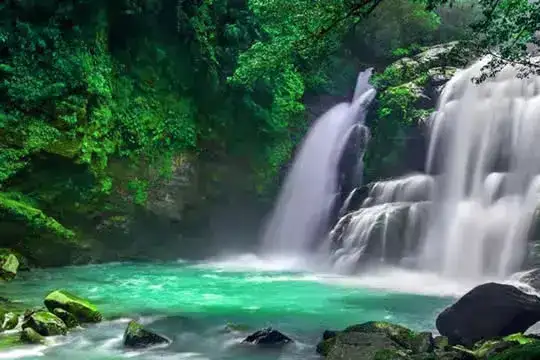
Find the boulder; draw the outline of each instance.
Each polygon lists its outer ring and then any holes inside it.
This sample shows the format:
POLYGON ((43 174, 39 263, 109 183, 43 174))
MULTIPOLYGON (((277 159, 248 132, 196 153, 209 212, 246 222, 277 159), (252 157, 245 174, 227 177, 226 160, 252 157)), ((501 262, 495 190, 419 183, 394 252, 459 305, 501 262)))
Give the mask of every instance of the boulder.
POLYGON ((45 343, 45 338, 33 329, 29 327, 24 329, 23 329, 20 335, 20 339, 23 343, 34 344, 41 344, 45 343))
POLYGON ((67 327, 65 323, 59 318, 55 315, 49 312, 45 311, 38 311, 29 314, 25 316, 22 327, 23 329, 30 328, 34 330, 39 334, 43 336, 47 336, 64 335, 67 333, 67 327))
POLYGON ((19 262, 16 256, 9 252, 0 252, 0 277, 6 281, 10 281, 14 279, 16 275, 19 266, 19 262))
POLYGON ((18 324, 19 320, 19 316, 13 312, 9 312, 4 315, 4 317, 3 322, 1 326, 2 330, 10 330, 15 329, 18 324))
POLYGON ((131 348, 143 348, 156 345, 169 344, 170 340, 162 336, 148 330, 143 327, 142 325, 135 321, 131 321, 128 325, 125 331, 124 336, 124 346, 131 348))
POLYGON ((72 314, 71 313, 59 308, 57 308, 52 311, 53 315, 54 314, 58 317, 65 323, 68 328, 74 328, 80 325, 76 317, 72 314))
POLYGON ((84 299, 78 297, 64 290, 58 290, 51 293, 45 298, 44 303, 49 311, 53 311, 56 309, 62 309, 74 315, 77 320, 81 323, 96 323, 102 321, 102 316, 95 305, 84 299))
POLYGON ((340 332, 326 331, 323 336, 323 340, 317 345, 317 352, 322 355, 331 360, 350 360, 354 359, 371 360, 387 359, 398 360, 427 359, 434 356, 433 338, 431 333, 417 333, 402 326, 383 322, 370 322, 352 326, 340 332))
POLYGON ((280 332, 271 328, 260 330, 250 335, 243 340, 244 343, 250 343, 258 345, 269 346, 282 346, 287 344, 293 342, 293 340, 287 336, 280 332))
POLYGON ((512 286, 494 283, 488 283, 479 286, 467 293, 454 304, 447 308, 437 317, 436 326, 441 335, 448 337, 450 344, 457 345, 471 346, 481 340, 491 339, 517 333, 523 333, 531 326, 540 320, 540 298, 525 293, 512 286))

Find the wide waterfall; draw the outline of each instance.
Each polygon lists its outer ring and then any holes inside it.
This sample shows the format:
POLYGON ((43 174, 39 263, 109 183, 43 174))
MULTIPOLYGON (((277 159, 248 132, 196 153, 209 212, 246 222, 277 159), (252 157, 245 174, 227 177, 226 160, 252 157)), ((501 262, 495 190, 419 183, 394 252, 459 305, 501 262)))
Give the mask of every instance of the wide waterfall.
POLYGON ((445 87, 436 110, 429 123, 430 133, 429 151, 426 161, 427 174, 418 174, 381 182, 357 189, 350 195, 349 201, 362 191, 361 202, 355 207, 342 208, 342 217, 331 233, 329 239, 334 267, 344 271, 357 271, 358 267, 368 263, 379 262, 411 266, 422 270, 433 271, 445 276, 475 278, 488 277, 504 277, 521 268, 539 202, 540 178, 540 77, 519 78, 515 69, 508 67, 494 77, 478 84, 471 80, 479 75, 487 60, 483 60, 468 69, 459 71, 445 87))
POLYGON ((349 192, 361 182, 362 157, 369 131, 364 125, 367 105, 375 98, 375 89, 368 83, 372 72, 370 68, 359 75, 352 102, 338 104, 323 115, 315 122, 300 148, 280 194, 275 208, 265 229, 263 240, 263 249, 264 253, 299 254, 311 249, 314 241, 321 235, 328 231, 329 222, 336 200, 343 191, 349 192), (354 167, 348 164, 347 174, 339 170, 344 158, 348 158, 353 150, 354 167))

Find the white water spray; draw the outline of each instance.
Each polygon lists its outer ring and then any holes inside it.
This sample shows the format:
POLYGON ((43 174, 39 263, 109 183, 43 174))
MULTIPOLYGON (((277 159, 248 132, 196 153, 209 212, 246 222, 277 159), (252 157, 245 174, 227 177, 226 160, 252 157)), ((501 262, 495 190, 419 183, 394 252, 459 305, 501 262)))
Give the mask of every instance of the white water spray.
POLYGON ((447 277, 477 279, 489 277, 503 278, 520 269, 527 247, 528 237, 540 199, 540 77, 518 79, 516 70, 508 66, 497 76, 477 85, 471 79, 479 75, 487 59, 459 73, 445 87, 436 112, 431 118, 430 149, 426 160, 429 174, 412 176, 372 184, 367 198, 359 210, 342 218, 330 236, 333 252, 332 258, 337 269, 356 270, 358 261, 367 258, 387 258, 389 253, 402 259, 413 256, 415 267, 423 271, 432 271, 447 277), (399 218, 405 220, 393 221, 397 208, 404 212, 399 218), (421 211, 414 204, 426 203, 430 204, 421 211))
MULTIPOLYGON (((347 136, 354 126, 363 126, 365 115, 365 109, 375 96, 375 91, 368 81, 371 75, 371 70, 367 70, 359 75, 355 92, 352 103, 342 103, 332 108, 315 122, 304 141, 288 175, 270 220, 266 226, 263 238, 263 249, 264 253, 281 254, 301 254, 307 251, 327 224, 339 184, 337 170, 339 160, 347 141, 347 136)), ((358 154, 360 161, 363 154, 358 154)))
POLYGON ((485 64, 485 60, 458 74, 448 83, 444 91, 434 120, 427 166, 430 171, 439 168, 442 172, 438 182, 434 213, 422 250, 420 266, 449 276, 478 277, 487 275, 506 276, 519 269, 526 249, 527 236, 539 200, 540 148, 537 143, 540 138, 540 77, 518 79, 516 69, 508 67, 494 78, 478 85, 471 82, 471 78, 478 75, 485 64))

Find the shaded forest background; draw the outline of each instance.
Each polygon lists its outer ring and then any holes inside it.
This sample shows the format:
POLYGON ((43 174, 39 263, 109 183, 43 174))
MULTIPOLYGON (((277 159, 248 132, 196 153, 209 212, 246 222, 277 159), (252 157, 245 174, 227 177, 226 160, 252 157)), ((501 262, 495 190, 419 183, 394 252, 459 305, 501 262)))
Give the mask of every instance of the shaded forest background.
POLYGON ((379 104, 369 117, 374 139, 366 157, 367 181, 393 175, 388 169, 398 166, 409 128, 415 124, 408 111, 411 101, 410 89, 389 90, 400 76, 390 65, 402 57, 416 55, 430 46, 457 40, 469 59, 497 50, 492 70, 509 62, 528 62, 523 56, 540 22, 538 4, 520 0, 491 1, 337 0, 185 0, 0 0, 0 245, 13 248, 41 266, 94 261, 173 256, 221 247, 226 238, 241 246, 250 241, 275 194, 296 147, 312 121, 331 106, 350 97, 358 71, 372 66, 379 75, 374 81, 380 91, 379 104))

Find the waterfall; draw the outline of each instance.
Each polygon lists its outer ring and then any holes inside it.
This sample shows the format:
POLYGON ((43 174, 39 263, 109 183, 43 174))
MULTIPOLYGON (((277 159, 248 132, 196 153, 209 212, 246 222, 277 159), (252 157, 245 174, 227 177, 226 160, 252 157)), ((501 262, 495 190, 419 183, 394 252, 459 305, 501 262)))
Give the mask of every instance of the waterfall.
POLYGON ((358 185, 364 148, 367 141, 368 130, 364 125, 366 109, 375 96, 375 89, 368 83, 373 70, 369 69, 359 74, 354 96, 351 103, 342 103, 335 106, 315 121, 303 142, 288 174, 274 209, 264 231, 262 243, 263 252, 275 254, 302 254, 309 250, 320 234, 328 231, 329 220, 341 192, 353 190, 342 184, 347 183, 358 185), (350 151, 354 151, 354 164, 349 164, 344 158, 351 158, 350 151), (342 166, 350 167, 343 171, 342 166), (357 177, 354 182, 350 177, 357 177), (350 140, 353 133, 355 138, 350 140))
POLYGON ((538 201, 540 165, 540 149, 537 142, 540 137, 540 79, 536 77, 518 79, 516 69, 507 67, 494 78, 478 85, 471 82, 471 78, 478 75, 487 59, 456 75, 446 86, 433 120, 431 139, 427 162, 428 171, 440 173, 438 191, 434 199, 434 214, 421 250, 419 267, 435 270, 445 275, 476 277, 487 275, 505 276, 519 269, 527 246, 527 236, 538 201))
POLYGON ((482 278, 488 276, 504 277, 520 269, 527 250, 529 233, 535 224, 540 192, 540 77, 518 78, 516 69, 508 67, 494 77, 478 84, 470 80, 479 75, 488 58, 465 70, 459 71, 445 87, 436 110, 429 123, 430 131, 429 151, 426 160, 427 174, 418 174, 371 184, 363 191, 359 188, 354 190, 341 210, 342 217, 330 234, 328 242, 334 267, 341 271, 356 271, 360 263, 368 261, 382 261, 400 265, 411 259, 416 268, 436 272, 448 277, 482 278), (359 193, 365 194, 362 203, 355 208, 348 203, 358 202, 359 193))

